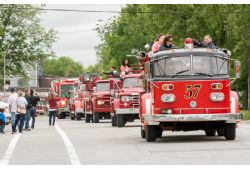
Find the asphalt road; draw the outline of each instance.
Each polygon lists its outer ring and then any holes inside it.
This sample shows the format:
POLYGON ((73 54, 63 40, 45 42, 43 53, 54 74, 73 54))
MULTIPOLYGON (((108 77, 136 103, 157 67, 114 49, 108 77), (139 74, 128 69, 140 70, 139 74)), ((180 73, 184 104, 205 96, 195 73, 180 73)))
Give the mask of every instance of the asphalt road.
POLYGON ((57 127, 48 127, 48 117, 38 117, 35 129, 31 131, 20 134, 11 135, 10 126, 6 126, 6 134, 0 134, 0 164, 21 165, 68 165, 72 164, 93 165, 105 164, 114 165, 123 165, 128 164, 133 165, 138 164, 143 165, 147 164, 160 165, 166 165, 170 164, 179 165, 186 164, 197 165, 227 165, 238 164, 250 165, 250 122, 242 122, 237 129, 237 138, 233 141, 227 141, 222 137, 206 137, 203 131, 183 132, 164 132, 162 138, 153 143, 148 143, 140 137, 140 132, 139 121, 129 123, 125 128, 117 128, 111 127, 110 121, 106 121, 98 124, 88 123, 88 124, 83 121, 72 121, 68 119, 62 120, 57 120, 57 127))

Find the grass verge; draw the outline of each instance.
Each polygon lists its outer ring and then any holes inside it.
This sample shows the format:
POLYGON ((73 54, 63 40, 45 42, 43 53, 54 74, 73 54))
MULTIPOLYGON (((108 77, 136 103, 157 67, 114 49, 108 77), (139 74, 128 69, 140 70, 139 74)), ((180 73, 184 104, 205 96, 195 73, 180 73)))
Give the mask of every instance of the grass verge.
POLYGON ((248 111, 249 110, 240 110, 240 113, 243 113, 243 120, 250 120, 250 115, 248 111))

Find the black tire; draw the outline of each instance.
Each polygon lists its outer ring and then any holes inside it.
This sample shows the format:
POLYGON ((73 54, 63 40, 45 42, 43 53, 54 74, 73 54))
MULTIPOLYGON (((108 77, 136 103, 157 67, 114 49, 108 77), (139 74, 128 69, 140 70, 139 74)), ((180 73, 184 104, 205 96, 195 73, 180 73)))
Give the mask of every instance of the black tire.
POLYGON ((61 113, 61 118, 64 119, 66 118, 66 114, 65 113, 61 113))
POLYGON ((163 130, 159 127, 156 128, 157 130, 156 134, 157 132, 157 138, 161 138, 162 136, 162 134, 163 130))
POLYGON ((214 129, 206 129, 205 132, 206 136, 215 136, 216 134, 216 130, 214 129))
POLYGON ((76 116, 76 120, 79 120, 77 121, 81 120, 81 113, 77 113, 75 114, 76 116))
POLYGON ((145 126, 144 127, 145 133, 145 137, 147 142, 155 142, 157 138, 157 128, 156 130, 157 126, 149 125, 145 126))
POLYGON ((235 140, 236 134, 236 124, 234 123, 227 123, 225 126, 225 136, 226 140, 235 140))
POLYGON ((61 119, 61 114, 62 114, 59 110, 57 113, 57 118, 60 119, 61 119))
POLYGON ((86 123, 90 123, 90 115, 85 113, 85 121, 86 123))
POLYGON ((75 120, 75 115, 72 115, 70 116, 71 120, 75 120))
POLYGON ((223 128, 218 128, 217 131, 218 136, 225 136, 225 129, 223 128))
POLYGON ((112 117, 114 116, 111 117, 111 122, 113 127, 117 126, 117 120, 116 116, 112 117))
POLYGON ((141 137, 144 138, 145 138, 145 131, 143 126, 141 126, 141 137))
POLYGON ((117 127, 124 127, 125 123, 125 121, 123 115, 117 115, 117 127))
POLYGON ((99 123, 99 113, 98 112, 94 112, 93 115, 93 122, 95 123, 99 123))

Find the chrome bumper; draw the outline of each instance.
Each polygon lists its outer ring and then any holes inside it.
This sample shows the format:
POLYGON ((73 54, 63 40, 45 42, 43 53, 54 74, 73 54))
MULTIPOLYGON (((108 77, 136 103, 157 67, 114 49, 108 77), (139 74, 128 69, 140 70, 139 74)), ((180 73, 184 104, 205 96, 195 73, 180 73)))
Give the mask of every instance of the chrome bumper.
POLYGON ((127 109, 118 109, 114 110, 116 111, 116 114, 139 114, 139 108, 129 108, 127 109))
POLYGON ((224 121, 227 123, 235 123, 240 120, 242 119, 242 114, 238 113, 220 113, 218 114, 175 114, 171 115, 161 114, 157 115, 147 114, 143 115, 144 124, 145 123, 147 123, 149 125, 159 125, 161 121, 162 122, 192 122, 211 121, 224 121))

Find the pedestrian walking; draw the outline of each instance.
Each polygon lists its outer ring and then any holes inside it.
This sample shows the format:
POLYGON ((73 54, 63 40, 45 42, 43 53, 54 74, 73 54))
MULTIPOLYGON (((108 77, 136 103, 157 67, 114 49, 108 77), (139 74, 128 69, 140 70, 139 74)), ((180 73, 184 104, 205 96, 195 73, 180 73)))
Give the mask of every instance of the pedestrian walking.
POLYGON ((53 126, 55 125, 55 121, 57 110, 57 103, 59 100, 59 99, 55 97, 53 93, 50 93, 48 97, 49 109, 49 126, 53 125, 53 126))
POLYGON ((20 88, 18 91, 17 106, 16 113, 16 117, 15 122, 12 129, 12 134, 15 133, 16 133, 16 128, 19 123, 18 129, 20 134, 21 132, 22 134, 23 127, 24 117, 26 113, 26 108, 28 104, 27 100, 22 95, 22 91, 20 88))
POLYGON ((31 106, 30 99, 30 91, 31 93, 30 89, 26 89, 25 92, 25 98, 27 102, 26 111, 24 119, 24 129, 25 131, 29 131, 31 130, 29 126, 30 116, 30 110, 31 106))
POLYGON ((35 125, 36 108, 36 106, 38 102, 39 100, 40 102, 40 97, 38 96, 34 96, 34 92, 33 89, 30 89, 30 92, 29 103, 30 101, 29 105, 30 103, 29 108, 30 106, 29 111, 30 117, 32 122, 31 123, 31 128, 34 129, 35 125))
POLYGON ((11 121, 12 127, 13 127, 15 120, 17 103, 17 96, 18 98, 16 91, 15 93, 15 88, 11 88, 11 90, 10 88, 11 94, 8 99, 9 108, 11 116, 11 121))

